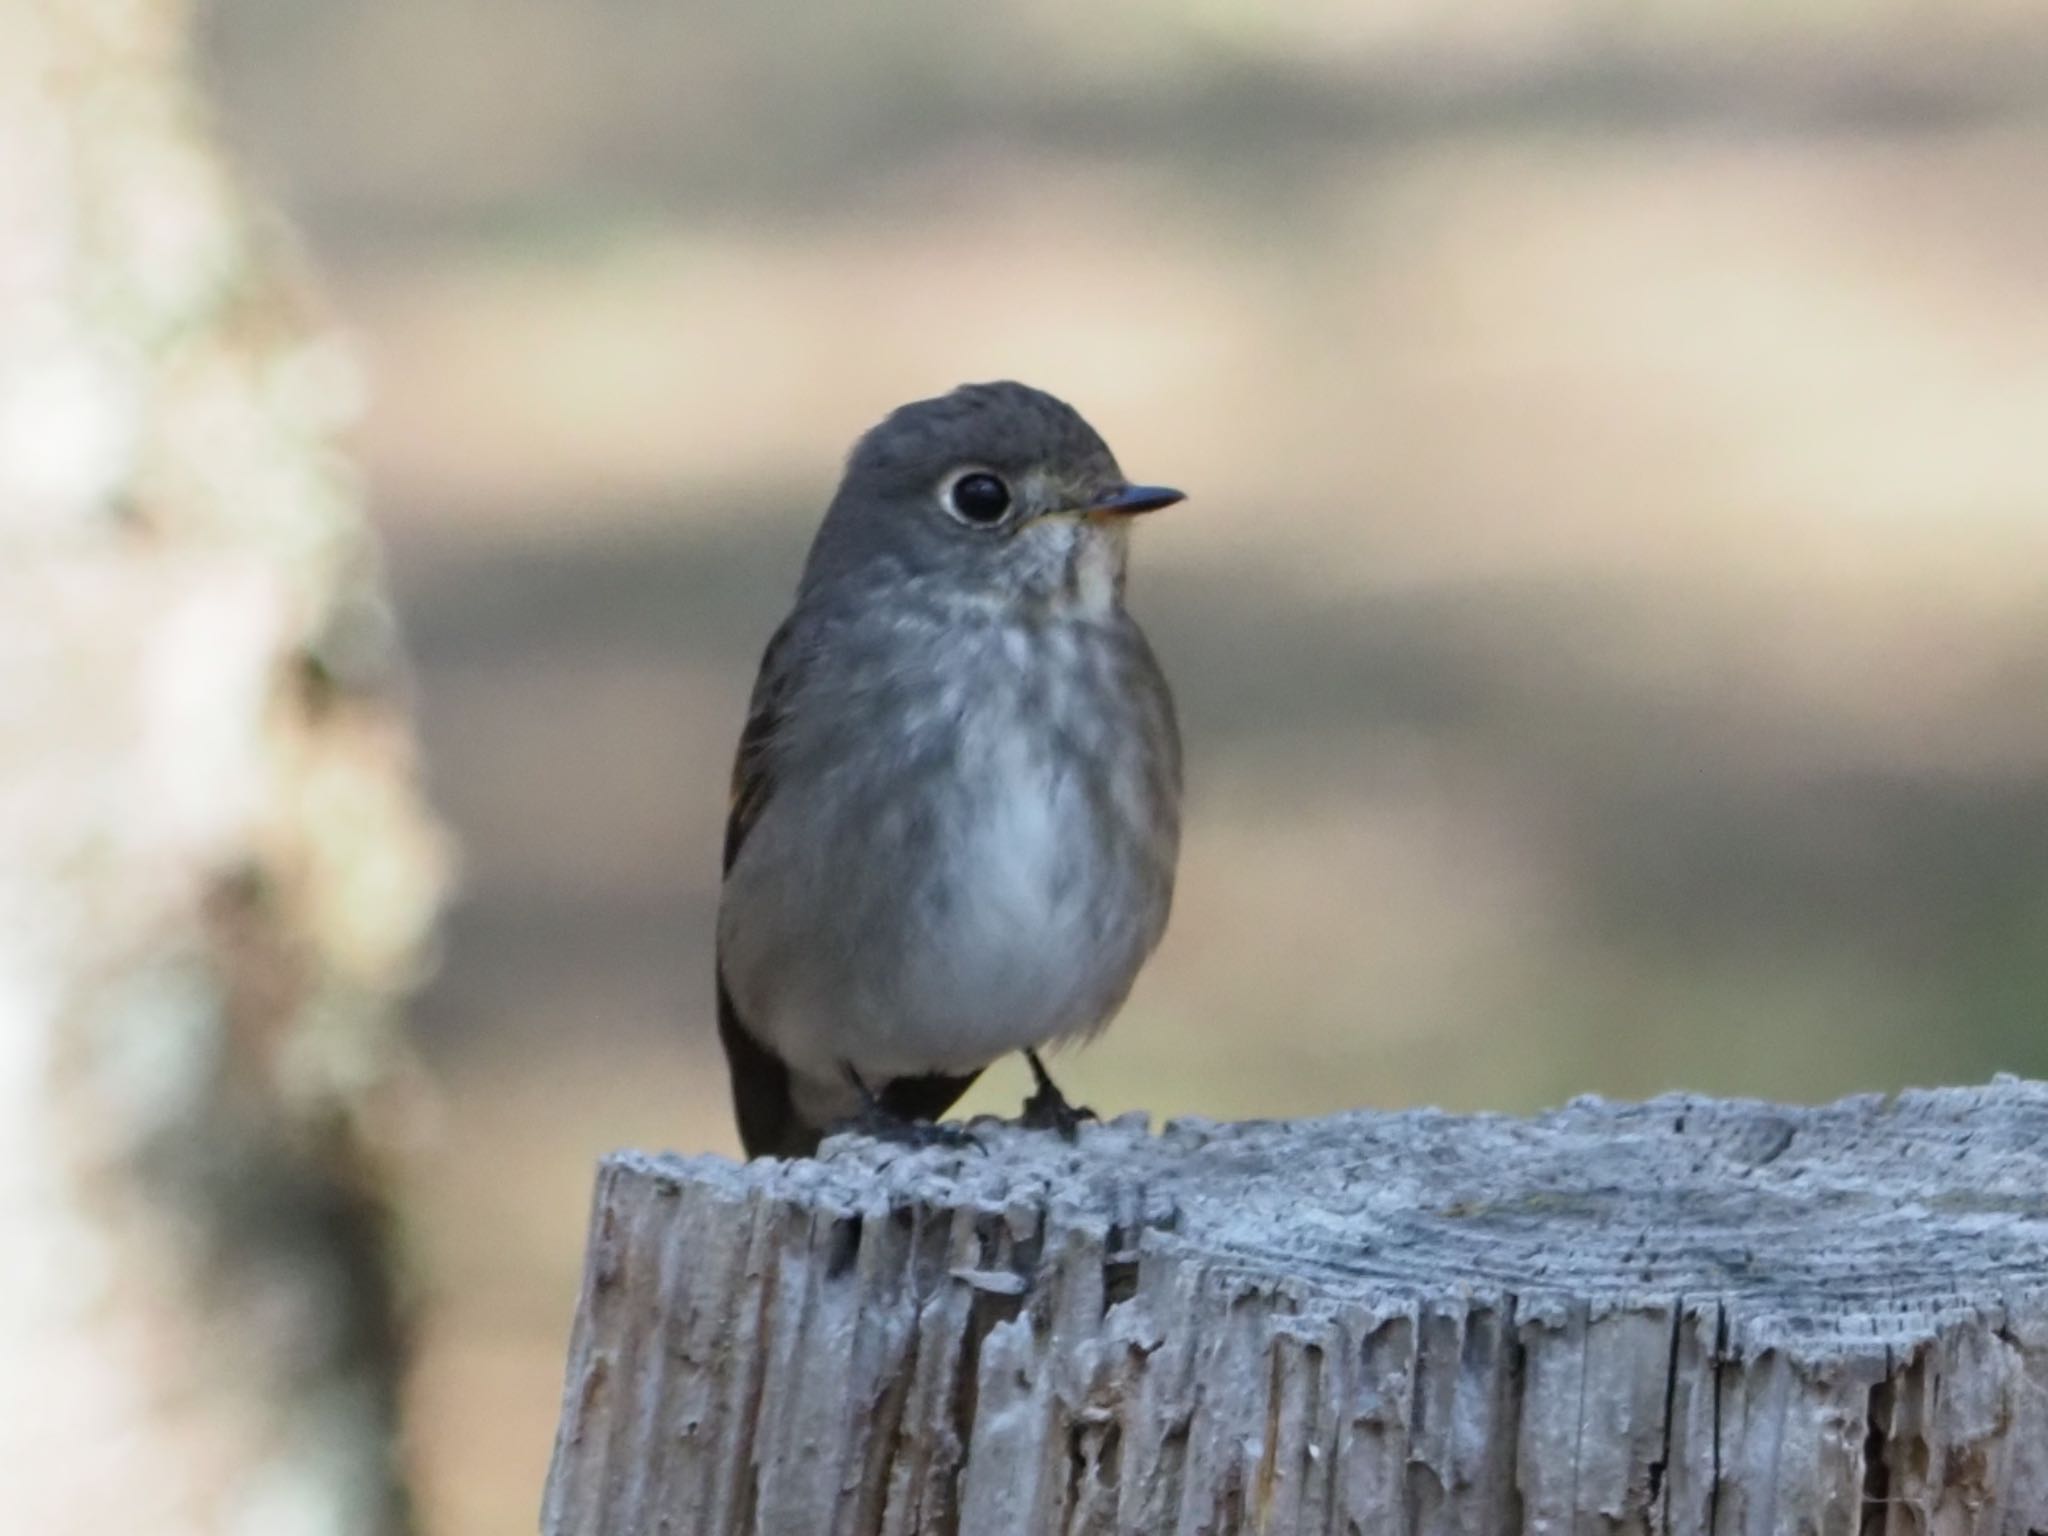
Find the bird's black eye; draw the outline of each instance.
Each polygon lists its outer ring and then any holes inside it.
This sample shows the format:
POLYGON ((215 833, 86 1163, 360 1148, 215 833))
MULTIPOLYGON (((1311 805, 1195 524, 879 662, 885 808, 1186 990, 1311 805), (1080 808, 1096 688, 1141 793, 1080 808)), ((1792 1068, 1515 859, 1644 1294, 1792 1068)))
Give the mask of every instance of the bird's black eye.
POLYGON ((988 472, 977 471, 962 475, 953 483, 948 494, 951 510, 964 522, 978 526, 990 526, 1001 520, 1010 507, 1011 495, 1008 487, 1000 477, 988 472))

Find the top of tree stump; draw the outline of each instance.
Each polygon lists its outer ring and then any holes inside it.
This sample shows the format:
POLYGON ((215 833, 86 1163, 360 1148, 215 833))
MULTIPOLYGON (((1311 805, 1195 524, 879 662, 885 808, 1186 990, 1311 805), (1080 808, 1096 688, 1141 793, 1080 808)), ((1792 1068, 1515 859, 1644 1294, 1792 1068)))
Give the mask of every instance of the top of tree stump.
MULTIPOLYGON (((1078 1144, 984 1120, 974 1128, 983 1149, 909 1149, 850 1136, 833 1138, 819 1161, 750 1163, 619 1154, 611 1175, 802 1207, 824 1218, 874 1216, 911 1206, 976 1211, 1034 1233, 1042 1221, 1102 1230, 1115 1247, 1179 1250, 1217 1269, 1286 1285, 1307 1300, 1440 1298, 1451 1281, 1472 1301, 1512 1294, 1523 1319, 1572 1304, 1600 1312, 1643 1305, 1718 1304, 1737 1350, 1780 1349, 1810 1364, 1876 1357, 1926 1341, 1951 1322, 1982 1319, 1986 1308, 2048 1299, 2048 1085, 2003 1078, 1987 1086, 1863 1095, 1812 1108, 1672 1095, 1633 1105, 1585 1098, 1533 1118, 1360 1111, 1300 1122, 1173 1122, 1155 1137, 1139 1115, 1084 1128, 1078 1144)), ((998 1268, 970 1277, 990 1289, 1022 1289, 1021 1279, 998 1268)))
POLYGON ((1096 1536, 1475 1531, 1912 1536, 1928 1531, 2023 1536, 2048 1529, 2048 1085, 2004 1081, 1794 1108, 1673 1096, 1634 1106, 1583 1100, 1533 1119, 1413 1112, 1229 1125, 1182 1121, 1153 1137, 1139 1118, 1085 1128, 1077 1144, 995 1123, 976 1125, 983 1149, 917 1151, 840 1137, 814 1162, 614 1157, 602 1171, 543 1529, 555 1536, 641 1530, 967 1536, 1024 1531, 1096 1536))

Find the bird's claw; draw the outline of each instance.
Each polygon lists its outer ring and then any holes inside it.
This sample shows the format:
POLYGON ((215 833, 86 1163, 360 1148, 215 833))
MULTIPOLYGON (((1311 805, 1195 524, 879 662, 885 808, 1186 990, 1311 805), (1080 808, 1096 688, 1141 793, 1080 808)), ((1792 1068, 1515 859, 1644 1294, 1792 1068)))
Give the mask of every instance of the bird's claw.
POLYGON ((972 1149, 986 1154, 987 1148, 969 1129, 953 1123, 903 1118, 875 1108, 861 1112, 839 1123, 834 1129, 861 1135, 873 1140, 917 1150, 940 1148, 959 1150, 972 1149))
POLYGON ((1077 1142, 1080 1126, 1085 1122, 1100 1119, 1091 1108, 1071 1104, 1052 1081, 1035 1052, 1027 1052, 1026 1057, 1036 1080, 1036 1090, 1025 1100, 1018 1123, 1027 1129, 1052 1130, 1069 1143, 1077 1142))
POLYGON ((850 1063, 841 1063, 841 1069, 849 1083, 859 1095, 861 1106, 856 1113, 837 1123, 835 1130, 863 1135, 873 1140, 920 1150, 935 1147, 976 1150, 986 1154, 987 1148, 972 1132, 956 1124, 909 1118, 891 1111, 850 1063))

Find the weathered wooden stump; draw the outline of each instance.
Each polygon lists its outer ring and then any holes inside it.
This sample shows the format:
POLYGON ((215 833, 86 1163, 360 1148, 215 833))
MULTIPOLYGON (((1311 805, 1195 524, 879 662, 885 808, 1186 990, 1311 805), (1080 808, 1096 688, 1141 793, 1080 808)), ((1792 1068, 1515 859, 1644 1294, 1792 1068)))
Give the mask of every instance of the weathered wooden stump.
POLYGON ((1678 1532, 2023 1533, 2048 1529, 2048 1085, 2003 1080, 1988 1087, 1860 1097, 1813 1109, 1671 1096, 1638 1106, 1584 1101, 1534 1119, 1361 1112, 1302 1123, 1177 1123, 1155 1138, 1135 1119, 1090 1128, 1074 1148, 1046 1135, 986 1127, 986 1152, 915 1152, 844 1138, 819 1162, 748 1164, 621 1155, 603 1165, 543 1527, 552 1536, 760 1533, 1678 1532))

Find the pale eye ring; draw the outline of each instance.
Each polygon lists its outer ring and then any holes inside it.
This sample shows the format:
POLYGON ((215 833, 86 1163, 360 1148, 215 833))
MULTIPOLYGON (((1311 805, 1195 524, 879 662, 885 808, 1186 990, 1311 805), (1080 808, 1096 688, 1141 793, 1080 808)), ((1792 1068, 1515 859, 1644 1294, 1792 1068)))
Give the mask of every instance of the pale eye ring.
POLYGON ((970 526, 986 528, 1000 523, 1012 506, 1011 490, 1000 476, 985 470, 970 470, 954 479, 944 494, 944 502, 949 512, 958 520, 970 526))

